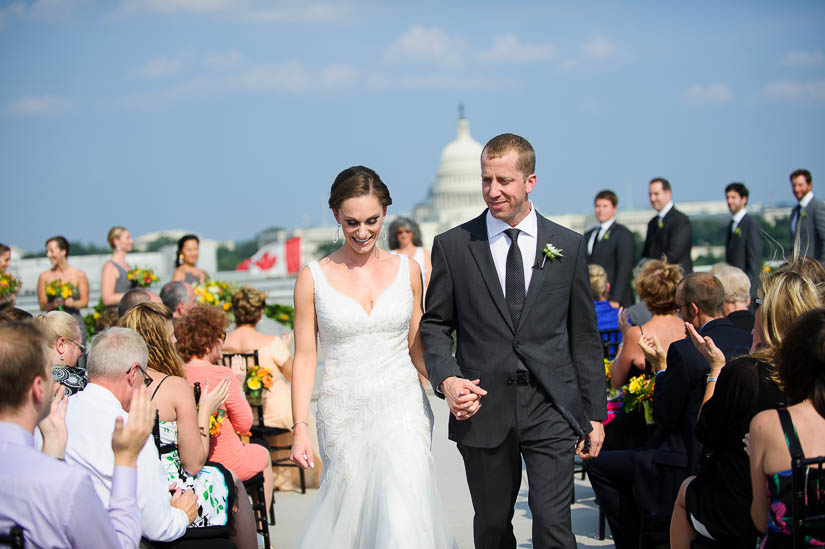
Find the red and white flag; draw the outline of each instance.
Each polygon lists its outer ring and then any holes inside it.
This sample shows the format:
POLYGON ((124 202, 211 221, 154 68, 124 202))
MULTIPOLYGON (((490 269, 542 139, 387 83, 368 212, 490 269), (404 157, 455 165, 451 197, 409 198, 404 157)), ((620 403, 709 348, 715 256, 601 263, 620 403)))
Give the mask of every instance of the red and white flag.
POLYGON ((295 237, 282 242, 278 242, 266 245, 257 252, 250 258, 244 261, 236 267, 236 271, 247 271, 251 273, 262 274, 273 276, 284 276, 298 273, 301 266, 301 256, 300 252, 301 238, 295 237))

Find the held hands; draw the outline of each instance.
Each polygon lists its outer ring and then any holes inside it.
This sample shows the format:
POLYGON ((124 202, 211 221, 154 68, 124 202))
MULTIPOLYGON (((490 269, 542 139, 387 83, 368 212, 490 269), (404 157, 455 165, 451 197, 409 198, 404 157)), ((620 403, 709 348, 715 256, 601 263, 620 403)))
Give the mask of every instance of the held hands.
POLYGON ((114 454, 114 461, 116 466, 136 467, 137 458, 153 428, 155 416, 155 408, 149 396, 148 389, 143 385, 136 386, 132 394, 129 410, 129 419, 125 425, 122 417, 116 418, 111 440, 112 447, 114 454))
POLYGON ((710 366, 710 375, 716 377, 725 365, 725 357, 722 351, 716 346, 711 338, 707 336, 703 337, 698 333, 693 325, 686 322, 685 324, 687 334, 695 347, 703 357, 707 359, 710 366))
POLYGON ((655 335, 644 334, 640 336, 639 345, 647 360, 650 362, 655 373, 666 369, 666 352, 655 335))
POLYGON ((468 419, 474 415, 481 407, 481 397, 487 394, 487 391, 479 387, 480 379, 469 380, 452 376, 445 379, 441 384, 440 390, 445 396, 451 412, 457 420, 463 420, 468 419))
POLYGON ((230 378, 226 375, 215 388, 210 391, 209 384, 209 379, 206 379, 204 386, 204 393, 200 400, 199 407, 199 413, 203 413, 210 416, 225 402, 228 396, 230 384, 230 378))
POLYGON ((591 421, 592 429, 585 439, 580 440, 576 447, 576 452, 579 457, 583 459, 591 459, 596 457, 599 455, 604 439, 604 428, 601 422, 595 421, 591 421))
POLYGON ((292 448, 290 457, 290 461, 298 465, 303 469, 314 468, 314 459, 312 446, 306 434, 306 425, 303 423, 296 423, 294 430, 294 435, 292 448))
POLYGON ((239 355, 233 355, 230 360, 230 367, 232 371, 236 376, 242 387, 245 382, 246 378, 247 363, 245 358, 239 355))
POLYGON ((65 448, 67 440, 67 431, 65 421, 65 416, 68 403, 68 399, 64 386, 56 382, 53 389, 49 415, 39 422, 39 426, 43 439, 43 443, 42 452, 58 459, 63 459, 65 454, 65 448))
POLYGON ((179 509, 186 513, 190 525, 198 517, 197 497, 194 491, 188 491, 176 488, 176 483, 169 484, 169 490, 172 495, 170 503, 171 507, 179 509))

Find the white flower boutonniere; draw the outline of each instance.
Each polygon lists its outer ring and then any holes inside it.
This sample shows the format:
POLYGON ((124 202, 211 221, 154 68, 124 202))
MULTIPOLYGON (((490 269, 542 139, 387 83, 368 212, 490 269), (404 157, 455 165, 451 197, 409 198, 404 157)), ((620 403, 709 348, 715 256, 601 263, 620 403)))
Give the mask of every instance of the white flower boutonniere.
POLYGON ((542 251, 544 255, 539 269, 543 269, 547 259, 554 260, 561 257, 564 257, 562 253, 563 250, 556 247, 550 243, 547 243, 542 251))

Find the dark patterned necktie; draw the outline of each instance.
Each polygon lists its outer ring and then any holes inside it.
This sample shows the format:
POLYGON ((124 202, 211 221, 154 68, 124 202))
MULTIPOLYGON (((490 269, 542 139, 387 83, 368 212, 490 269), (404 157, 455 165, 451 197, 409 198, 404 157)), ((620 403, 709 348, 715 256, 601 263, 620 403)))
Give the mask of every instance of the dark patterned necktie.
POLYGON ((510 247, 507 255, 505 284, 506 302, 514 326, 518 326, 525 299, 525 280, 522 256, 517 241, 520 230, 511 228, 504 231, 507 236, 511 239, 510 247))

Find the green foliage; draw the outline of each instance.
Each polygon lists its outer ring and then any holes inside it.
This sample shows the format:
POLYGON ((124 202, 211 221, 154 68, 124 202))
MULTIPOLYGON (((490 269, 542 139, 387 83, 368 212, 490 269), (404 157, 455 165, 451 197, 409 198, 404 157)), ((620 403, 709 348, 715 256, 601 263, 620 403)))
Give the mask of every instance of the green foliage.
POLYGON ((336 251, 341 247, 341 243, 334 243, 330 241, 323 244, 318 247, 317 253, 318 257, 325 257, 336 251))
POLYGON ((217 248, 217 265, 218 271, 232 271, 242 262, 253 255, 258 251, 258 246, 257 241, 253 239, 254 240, 237 241, 234 250, 222 245, 217 248))
POLYGON ((294 329, 294 307, 287 305, 274 304, 265 306, 264 314, 268 317, 291 329, 294 329))
POLYGON ((155 252, 161 250, 164 246, 171 245, 177 246, 177 239, 172 238, 167 236, 162 236, 147 244, 146 251, 149 252, 155 252))
POLYGON ((760 221, 764 234, 763 259, 770 260, 790 258, 792 254, 793 250, 790 234, 790 216, 776 219, 776 225, 771 225, 760 216, 754 216, 760 221))
MULTIPOLYGON (((92 243, 84 244, 79 241, 69 241, 70 251, 70 256, 77 256, 103 254, 107 255, 112 253, 112 249, 107 246, 102 246, 92 243)), ((28 252, 24 254, 24 258, 35 258, 46 257, 45 245, 42 251, 28 252)))

